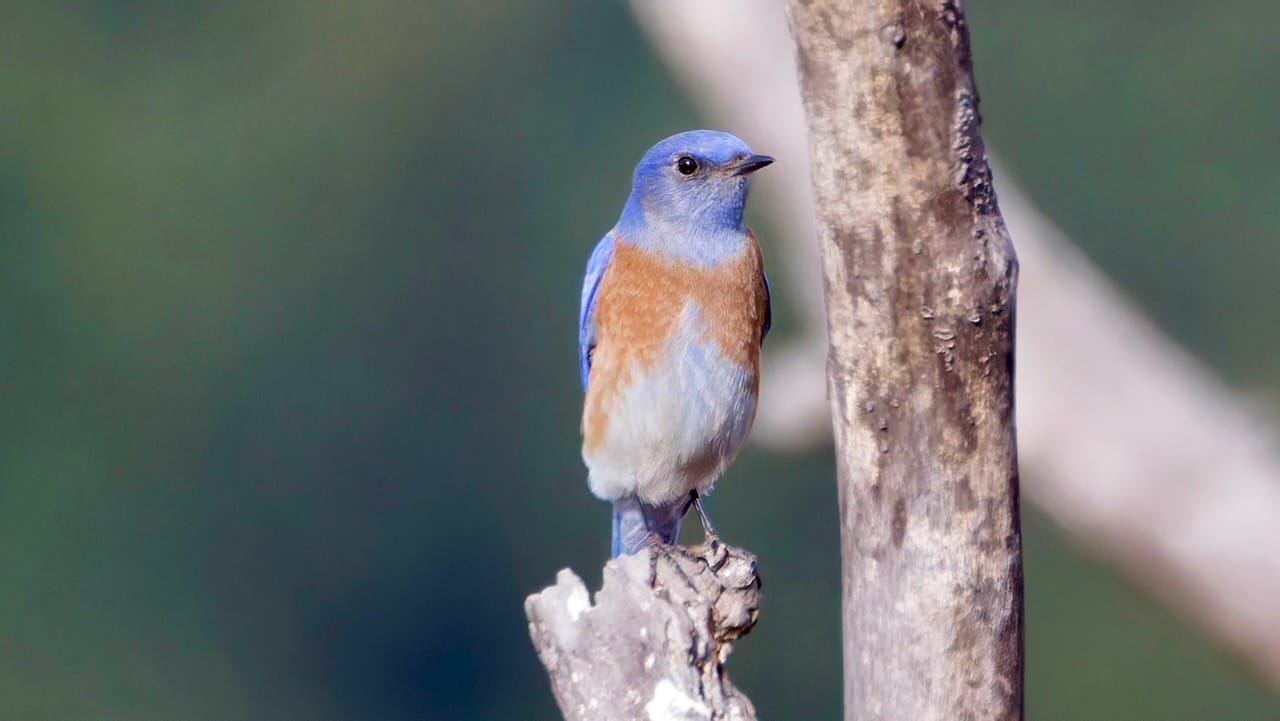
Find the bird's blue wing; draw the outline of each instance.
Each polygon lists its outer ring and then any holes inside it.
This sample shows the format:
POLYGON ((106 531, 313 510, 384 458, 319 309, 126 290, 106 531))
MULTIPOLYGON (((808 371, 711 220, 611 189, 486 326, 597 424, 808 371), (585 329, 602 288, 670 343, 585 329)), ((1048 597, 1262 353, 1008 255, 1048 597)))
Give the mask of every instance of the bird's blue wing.
POLYGON ((595 305, 600 282, 613 257, 614 245, 613 234, 609 233, 598 243, 588 261, 581 298, 579 332, 579 353, 581 380, 585 391, 589 377, 593 350, 596 344, 595 305))

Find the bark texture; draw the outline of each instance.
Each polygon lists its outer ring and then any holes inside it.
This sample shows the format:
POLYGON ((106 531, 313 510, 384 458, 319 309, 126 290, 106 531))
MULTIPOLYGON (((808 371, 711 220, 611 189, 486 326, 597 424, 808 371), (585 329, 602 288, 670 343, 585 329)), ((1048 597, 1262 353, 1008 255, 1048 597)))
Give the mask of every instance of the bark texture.
POLYGON ((794 0, 789 4, 809 133, 830 342, 828 378, 838 458, 844 592, 845 719, 1020 719, 1022 714, 1022 577, 1013 404, 1013 320, 1016 260, 996 204, 981 137, 963 8, 951 2, 794 0))
POLYGON ((692 549, 661 547, 611 561, 605 566, 603 586, 592 606, 584 583, 568 568, 559 572, 556 584, 526 599, 525 609, 534 646, 551 679, 552 688, 564 718, 570 721, 754 721, 756 717, 751 701, 729 682, 723 667, 735 641, 752 628, 758 615, 760 586, 754 555, 713 540, 692 549))

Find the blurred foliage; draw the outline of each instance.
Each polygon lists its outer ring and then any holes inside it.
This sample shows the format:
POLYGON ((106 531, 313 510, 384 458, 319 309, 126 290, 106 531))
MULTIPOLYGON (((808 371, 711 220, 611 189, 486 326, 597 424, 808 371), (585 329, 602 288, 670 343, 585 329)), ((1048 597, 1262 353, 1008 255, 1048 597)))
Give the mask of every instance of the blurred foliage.
MULTIPOLYGON (((555 707, 526 637, 521 601, 569 564, 596 584, 607 547, 607 509, 587 493, 578 454, 575 328, 580 275, 588 249, 617 216, 635 159, 656 138, 699 124, 619 3, 209 2, 69 0, 3 4, 0 14, 0 273, 0 719, 553 719, 555 707)), ((1043 206, 1174 333, 1240 385, 1280 385, 1275 269, 1280 266, 1276 116, 1280 113, 1280 8, 1261 0, 1198 3, 974 1, 970 11, 989 138, 1043 206)), ((1231 664, 1073 551, 1037 516, 1027 519, 1029 714, 1038 719, 1276 719, 1280 707, 1231 664)), ((724 534, 760 552, 767 593, 762 626, 737 651, 731 670, 767 718, 836 718, 840 700, 835 495, 827 456, 779 457, 749 451, 711 502, 724 534)))

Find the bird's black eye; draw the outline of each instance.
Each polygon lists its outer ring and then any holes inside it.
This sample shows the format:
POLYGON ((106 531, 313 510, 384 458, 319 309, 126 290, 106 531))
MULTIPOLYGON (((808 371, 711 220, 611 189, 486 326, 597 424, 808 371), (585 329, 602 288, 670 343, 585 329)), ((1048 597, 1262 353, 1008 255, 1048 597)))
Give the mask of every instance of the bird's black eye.
POLYGON ((676 169, 683 175, 691 175, 698 170, 698 163, 694 158, 687 156, 681 156, 676 162, 676 169))

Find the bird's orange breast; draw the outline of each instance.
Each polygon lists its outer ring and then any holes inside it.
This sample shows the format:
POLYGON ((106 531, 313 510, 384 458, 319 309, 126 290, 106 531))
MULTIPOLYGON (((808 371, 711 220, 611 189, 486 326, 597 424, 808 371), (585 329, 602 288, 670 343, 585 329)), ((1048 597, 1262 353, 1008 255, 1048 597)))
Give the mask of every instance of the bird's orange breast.
POLYGON ((611 407, 636 378, 652 370, 671 351, 674 333, 687 331, 680 321, 690 303, 696 305, 698 336, 688 340, 716 348, 721 359, 757 376, 763 327, 768 301, 759 246, 751 234, 742 252, 711 267, 697 267, 628 245, 622 238, 617 240, 612 260, 601 281, 596 302, 596 339, 583 417, 584 443, 590 451, 603 441, 611 407))

